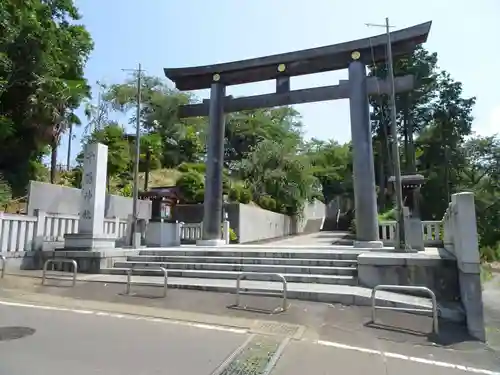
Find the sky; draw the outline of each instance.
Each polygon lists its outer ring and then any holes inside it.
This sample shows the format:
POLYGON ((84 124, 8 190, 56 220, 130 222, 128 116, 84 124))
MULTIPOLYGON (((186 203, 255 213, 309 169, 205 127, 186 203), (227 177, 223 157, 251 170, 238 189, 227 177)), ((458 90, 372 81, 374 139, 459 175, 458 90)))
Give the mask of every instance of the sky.
MULTIPOLYGON (((500 60, 500 49, 496 48, 500 39, 500 0, 422 0, 414 1, 380 0, 376 1, 362 0, 343 1, 337 0, 81 0, 75 2, 83 17, 81 21, 91 33, 95 46, 85 70, 86 78, 94 87, 97 80, 107 84, 123 82, 128 74, 121 69, 134 69, 141 63, 147 74, 163 77, 163 67, 175 68, 226 62, 322 46, 377 35, 384 32, 384 28, 368 27, 364 23, 383 24, 388 16, 395 30, 431 20, 433 24, 425 48, 438 54, 439 66, 449 72, 454 79, 463 83, 464 97, 476 96, 477 102, 474 111, 474 130, 480 135, 490 135, 500 131, 500 77, 497 73, 497 65, 500 60)), ((301 113, 306 136, 343 142, 350 141, 349 103, 346 99, 295 106, 301 113)), ((346 70, 292 78, 291 89, 337 84, 340 79, 348 79, 346 70)), ((232 86, 227 89, 227 95, 242 96, 273 92, 275 85, 269 82, 232 86)), ((59 152, 59 161, 66 162, 68 138, 64 137, 59 152)), ((78 138, 72 142, 72 159, 79 150, 80 142, 78 138)), ((208 92, 204 90, 195 92, 200 98, 208 98, 208 92)), ((80 138, 82 129, 75 132, 80 138)))

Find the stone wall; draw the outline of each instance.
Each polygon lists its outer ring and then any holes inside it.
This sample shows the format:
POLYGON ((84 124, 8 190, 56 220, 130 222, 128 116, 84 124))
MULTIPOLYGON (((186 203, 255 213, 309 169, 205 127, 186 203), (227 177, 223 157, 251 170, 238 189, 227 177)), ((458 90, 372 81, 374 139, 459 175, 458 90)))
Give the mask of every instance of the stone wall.
MULTIPOLYGON (((315 201, 304 208, 303 218, 299 220, 285 215, 266 210, 254 205, 248 205, 236 203, 229 203, 224 205, 224 209, 227 213, 231 227, 237 235, 239 243, 245 243, 259 241, 302 233, 308 233, 319 232, 323 223, 325 214, 325 205, 319 201, 315 201)), ((203 204, 197 205, 177 205, 173 210, 173 219, 187 223, 200 223, 203 219, 203 204)))
MULTIPOLYGON (((456 259, 443 249, 435 249, 435 251, 430 251, 419 253, 389 253, 367 252, 358 256, 358 279, 361 286, 372 288, 378 285, 394 285, 423 286, 427 287, 433 291, 439 301, 454 302, 460 300, 460 291, 456 259)), ((428 297, 427 293, 422 296, 428 297)), ((408 294, 413 294, 410 292, 404 292, 408 294)))
MULTIPOLYGON (((34 181, 30 181, 28 196, 27 215, 34 215, 35 208, 47 213, 53 213, 74 215, 78 215, 80 210, 81 193, 80 189, 34 181)), ((110 218, 112 217, 125 218, 132 214, 133 199, 129 198, 106 194, 105 211, 104 216, 110 218)), ((139 218, 148 219, 151 217, 151 201, 139 201, 139 218)))
POLYGON ((299 229, 297 225, 297 221, 289 216, 262 209, 259 207, 251 205, 245 205, 241 204, 239 207, 239 224, 237 232, 240 243, 259 241, 293 235, 299 233, 299 229))

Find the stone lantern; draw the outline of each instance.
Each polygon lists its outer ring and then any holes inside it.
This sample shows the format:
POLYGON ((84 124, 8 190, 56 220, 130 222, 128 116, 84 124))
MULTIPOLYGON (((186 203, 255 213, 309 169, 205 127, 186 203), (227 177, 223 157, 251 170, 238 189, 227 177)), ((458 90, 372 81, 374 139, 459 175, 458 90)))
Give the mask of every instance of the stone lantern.
MULTIPOLYGON (((420 216, 419 202, 420 200, 420 189, 425 181, 424 176, 417 174, 410 175, 405 175, 401 176, 404 222, 405 228, 406 242, 413 250, 420 251, 424 250, 424 239, 422 222, 420 216)), ((394 189, 395 179, 392 175, 389 179, 391 190, 394 189)))
POLYGON ((146 245, 151 246, 163 247, 166 246, 176 246, 180 245, 180 228, 181 224, 174 221, 172 216, 173 208, 179 201, 179 196, 178 189, 174 186, 156 187, 144 192, 140 192, 140 199, 145 200, 150 200, 152 203, 152 213, 150 222, 148 224, 146 232, 146 245))

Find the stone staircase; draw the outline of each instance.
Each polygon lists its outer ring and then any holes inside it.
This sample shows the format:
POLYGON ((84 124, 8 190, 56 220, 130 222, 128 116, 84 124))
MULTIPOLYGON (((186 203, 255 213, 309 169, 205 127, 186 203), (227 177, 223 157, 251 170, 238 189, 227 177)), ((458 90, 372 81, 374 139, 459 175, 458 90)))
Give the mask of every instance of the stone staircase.
MULTIPOLYGON (((240 247, 211 250, 192 248, 184 250, 142 250, 139 255, 127 257, 127 261, 113 263, 115 267, 102 270, 102 273, 113 274, 125 274, 127 269, 132 268, 140 269, 134 275, 150 276, 161 275, 161 271, 149 270, 147 268, 162 267, 167 269, 169 277, 208 279, 236 279, 240 273, 281 273, 289 283, 305 283, 351 285, 357 285, 357 257, 361 251, 351 250, 332 250, 324 248, 311 249, 299 248, 295 249, 271 247, 264 248, 246 247, 240 247)), ((268 276, 259 276, 258 281, 276 281, 276 277, 268 276)))
MULTIPOLYGON (((134 284, 149 286, 163 286, 162 272, 153 268, 160 267, 168 269, 168 288, 174 288, 229 293, 235 293, 237 276, 241 273, 279 273, 287 279, 288 298, 331 303, 370 306, 372 289, 358 285, 357 271, 357 256, 367 250, 355 249, 350 246, 281 246, 259 245, 229 245, 219 249, 185 246, 167 249, 145 249, 134 255, 128 256, 126 261, 116 261, 113 267, 101 269, 101 274, 81 276, 79 280, 110 283, 124 283, 127 270, 134 267, 134 284)), ((431 308, 430 299, 405 294, 381 291, 377 295, 377 305, 408 308, 431 308)), ((283 286, 276 276, 268 275, 258 275, 242 282, 243 289, 266 292, 281 290, 283 286)), ((464 314, 460 306, 439 304, 439 312, 441 317, 460 322, 464 320, 464 314)))

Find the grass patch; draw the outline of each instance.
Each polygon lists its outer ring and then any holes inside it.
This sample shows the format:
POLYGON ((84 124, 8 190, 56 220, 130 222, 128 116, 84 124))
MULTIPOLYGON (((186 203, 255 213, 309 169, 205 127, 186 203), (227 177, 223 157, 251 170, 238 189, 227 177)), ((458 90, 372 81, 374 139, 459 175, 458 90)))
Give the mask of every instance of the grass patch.
MULTIPOLYGON (((170 186, 175 185, 182 172, 175 169, 159 169, 150 171, 148 185, 149 187, 166 186, 170 186)), ((140 173, 139 178, 139 184, 141 190, 144 185, 144 173, 140 173)))

